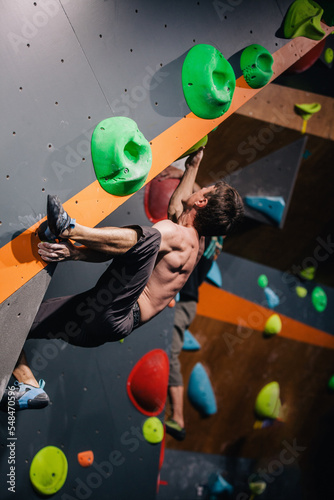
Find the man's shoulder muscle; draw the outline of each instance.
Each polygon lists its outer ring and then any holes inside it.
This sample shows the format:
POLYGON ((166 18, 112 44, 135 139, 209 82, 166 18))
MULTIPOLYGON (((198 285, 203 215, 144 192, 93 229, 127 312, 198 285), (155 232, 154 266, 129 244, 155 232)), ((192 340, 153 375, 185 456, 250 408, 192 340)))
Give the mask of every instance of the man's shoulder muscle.
POLYGON ((184 242, 184 236, 185 236, 183 227, 169 220, 163 220, 155 224, 154 227, 159 230, 162 236, 162 240, 165 244, 169 245, 173 248, 181 246, 184 242))

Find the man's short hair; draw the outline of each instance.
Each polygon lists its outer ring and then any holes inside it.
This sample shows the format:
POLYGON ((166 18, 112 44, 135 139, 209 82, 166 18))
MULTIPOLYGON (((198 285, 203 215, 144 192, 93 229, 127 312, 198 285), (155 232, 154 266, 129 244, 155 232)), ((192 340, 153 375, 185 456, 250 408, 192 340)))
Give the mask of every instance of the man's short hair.
POLYGON ((205 207, 198 209, 194 221, 194 226, 201 236, 213 236, 226 235, 231 232, 234 227, 241 221, 244 215, 244 207, 242 199, 236 190, 224 181, 218 181, 215 185, 213 190, 204 195, 209 200, 205 207))

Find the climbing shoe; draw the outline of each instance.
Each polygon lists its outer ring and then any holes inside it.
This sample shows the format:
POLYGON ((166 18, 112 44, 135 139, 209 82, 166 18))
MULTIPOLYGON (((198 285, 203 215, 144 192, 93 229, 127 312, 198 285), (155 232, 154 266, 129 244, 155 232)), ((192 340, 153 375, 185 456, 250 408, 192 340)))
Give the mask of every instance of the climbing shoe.
POLYGON ((48 195, 47 204, 47 214, 48 226, 51 232, 55 237, 55 238, 59 238, 62 233, 66 230, 70 228, 74 228, 75 224, 75 220, 70 217, 64 209, 58 196, 54 195, 48 195))
POLYGON ((46 407, 50 401, 48 396, 44 390, 45 382, 44 380, 39 380, 39 387, 35 387, 31 385, 16 381, 14 383, 14 390, 6 389, 0 403, 0 409, 6 412, 8 407, 13 408, 17 411, 25 409, 38 409, 46 407))
POLYGON ((167 434, 171 435, 174 438, 179 441, 183 441, 186 437, 186 433, 185 429, 180 426, 175 420, 171 419, 170 419, 165 422, 166 430, 167 434))
POLYGON ((55 235, 49 229, 47 221, 45 221, 38 227, 37 234, 39 238, 42 242, 46 242, 53 243, 57 241, 57 239, 55 235))

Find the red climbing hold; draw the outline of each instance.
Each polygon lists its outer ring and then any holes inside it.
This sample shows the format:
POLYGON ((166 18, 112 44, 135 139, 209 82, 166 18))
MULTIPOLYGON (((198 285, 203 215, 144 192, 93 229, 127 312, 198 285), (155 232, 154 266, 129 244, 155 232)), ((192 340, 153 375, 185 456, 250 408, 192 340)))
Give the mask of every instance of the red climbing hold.
POLYGON ((313 47, 313 48, 286 70, 286 74, 297 74, 301 73, 305 71, 315 64, 321 55, 324 49, 326 43, 326 39, 323 40, 313 47))
POLYGON ((159 414, 163 409, 166 401, 167 393, 169 369, 169 362, 167 354, 162 349, 156 349, 147 353, 139 360, 130 373, 127 383, 127 390, 129 398, 136 408, 142 413, 149 416, 154 416, 159 414))
POLYGON ((144 205, 146 215, 151 222, 155 223, 161 220, 167 219, 167 211, 170 199, 172 195, 179 183, 181 179, 173 178, 161 179, 155 178, 145 186, 144 205))
POLYGON ((159 471, 160 471, 163 465, 165 452, 165 442, 166 434, 165 425, 164 428, 164 435, 163 439, 161 443, 160 453, 159 460, 159 471))

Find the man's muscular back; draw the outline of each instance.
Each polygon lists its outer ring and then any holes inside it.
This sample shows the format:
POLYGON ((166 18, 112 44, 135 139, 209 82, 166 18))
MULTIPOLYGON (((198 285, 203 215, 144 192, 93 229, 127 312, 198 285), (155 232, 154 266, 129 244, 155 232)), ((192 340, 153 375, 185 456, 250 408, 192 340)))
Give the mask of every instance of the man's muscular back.
POLYGON ((157 222, 154 226, 161 234, 161 244, 156 263, 151 276, 144 290, 138 300, 141 313, 141 322, 143 323, 147 321, 164 309, 183 286, 197 262, 199 251, 199 237, 197 232, 194 227, 190 227, 179 225, 168 220, 157 222))

